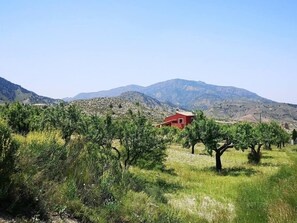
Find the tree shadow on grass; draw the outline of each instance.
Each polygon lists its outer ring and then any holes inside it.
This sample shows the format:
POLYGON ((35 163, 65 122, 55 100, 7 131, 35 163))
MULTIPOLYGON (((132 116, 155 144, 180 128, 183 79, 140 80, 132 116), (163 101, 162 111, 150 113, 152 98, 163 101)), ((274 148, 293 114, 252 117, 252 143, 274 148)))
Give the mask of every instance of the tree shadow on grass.
POLYGON ((221 176, 235 176, 233 177, 242 176, 247 176, 249 177, 256 174, 259 171, 257 171, 252 168, 239 167, 223 168, 222 171, 218 172, 217 171, 215 167, 209 167, 202 169, 205 171, 209 171, 214 172, 221 176))
POLYGON ((175 169, 171 168, 167 169, 165 168, 161 170, 162 172, 173 176, 177 176, 177 175, 175 171, 175 169))
POLYGON ((270 159, 275 158, 273 156, 265 155, 264 156, 263 154, 262 159, 270 159))
POLYGON ((129 186, 130 184, 130 189, 131 189, 137 192, 144 192, 149 196, 153 197, 156 200, 163 203, 167 203, 167 198, 163 195, 166 193, 173 193, 183 188, 180 184, 166 181, 166 180, 159 178, 155 180, 151 180, 143 176, 139 176, 134 174, 133 175, 130 179, 129 186))
POLYGON ((262 163, 258 164, 259 166, 268 167, 278 167, 282 166, 279 164, 267 162, 260 162, 262 163))

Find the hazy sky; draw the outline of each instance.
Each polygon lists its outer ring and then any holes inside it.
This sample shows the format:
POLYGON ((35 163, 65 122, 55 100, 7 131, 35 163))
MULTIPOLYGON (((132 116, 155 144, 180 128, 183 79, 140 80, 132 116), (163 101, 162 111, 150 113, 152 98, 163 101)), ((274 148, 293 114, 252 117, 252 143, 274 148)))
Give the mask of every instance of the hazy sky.
POLYGON ((176 78, 199 80, 212 84, 241 87, 273 100, 284 102, 297 103, 297 1, 279 0, 216 0, 116 0, 41 0, 2 0, 0 4, 0 76, 42 95, 58 98, 73 96, 81 92, 97 91, 130 84, 148 85, 161 81, 176 78))

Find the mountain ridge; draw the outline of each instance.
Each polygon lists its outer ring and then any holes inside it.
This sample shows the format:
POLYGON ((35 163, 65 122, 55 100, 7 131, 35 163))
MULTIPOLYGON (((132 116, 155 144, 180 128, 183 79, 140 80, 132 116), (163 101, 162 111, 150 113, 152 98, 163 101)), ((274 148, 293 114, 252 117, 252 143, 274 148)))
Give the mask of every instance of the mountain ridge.
MULTIPOLYGON (((158 83, 145 87, 134 85, 129 85, 109 90, 103 92, 104 95, 114 95, 111 97, 103 97, 86 100, 77 100, 69 103, 75 103, 88 113, 93 114, 105 114, 111 112, 118 116, 124 115, 127 111, 132 110, 136 112, 139 110, 143 111, 149 118, 156 121, 160 121, 168 115, 174 114, 177 109, 188 110, 203 110, 207 116, 211 117, 217 120, 228 121, 260 121, 258 117, 261 112, 263 122, 274 120, 284 125, 289 123, 290 128, 297 128, 297 105, 286 103, 279 103, 262 97, 252 92, 240 88, 210 85, 200 81, 189 81, 181 79, 175 79, 167 81, 158 83), (131 90, 141 90, 143 92, 131 91, 131 90)), ((47 104, 58 103, 60 100, 53 99, 41 96, 20 86, 0 77, 0 103, 19 101, 23 103, 34 104, 38 103, 47 104)))
POLYGON ((1 77, 0 78, 0 103, 11 102, 20 102, 30 104, 42 103, 43 104, 51 104, 56 103, 60 100, 50 98, 48 97, 41 96, 33 92, 28 90, 17 84, 15 84, 1 77))
POLYGON ((174 113, 175 113, 178 108, 172 105, 158 101, 158 100, 139 92, 130 91, 122 93, 120 96, 112 97, 101 97, 89 99, 76 100, 68 103, 75 105, 79 107, 86 113, 92 115, 96 115, 103 116, 109 114, 113 115, 115 117, 120 117, 125 115, 129 113, 129 110, 136 114, 139 110, 147 117, 155 122, 162 122, 165 117, 174 113))
POLYGON ((125 92, 132 91, 136 91, 145 94, 158 100, 162 102, 169 102, 176 105, 184 107, 188 109, 204 109, 208 107, 208 104, 216 101, 229 100, 244 100, 262 102, 273 102, 272 100, 264 98, 252 92, 245 89, 231 86, 222 86, 207 84, 201 81, 186 80, 176 78, 178 79, 173 79, 156 83, 145 87, 137 85, 129 85, 102 91, 87 93, 83 93, 79 94, 72 98, 68 99, 69 101, 81 99, 89 99, 97 97, 114 97, 119 95, 125 92), (200 101, 207 100, 207 103, 197 103, 197 101, 200 101))
MULTIPOLYGON (((120 91, 122 95, 126 92, 131 92, 130 86, 142 91, 138 94, 146 95, 163 103, 169 104, 172 107, 181 108, 185 110, 203 110, 207 116, 224 121, 260 121, 258 117, 261 112, 264 121, 268 121, 275 120, 282 124, 290 123, 290 128, 297 128, 297 105, 286 103, 279 103, 265 98, 245 89, 229 86, 223 86, 213 85, 200 81, 192 81, 180 79, 173 79, 144 87, 136 85, 129 85, 122 87, 105 91, 104 94, 118 95, 120 91)), ((98 91, 100 95, 102 92, 98 91)), ((119 95, 115 97, 121 97, 119 95)))
POLYGON ((73 99, 77 100, 86 99, 90 99, 100 97, 114 97, 119 96, 123 93, 131 91, 139 92, 145 87, 137 85, 132 84, 130 85, 115 88, 108 90, 104 90, 96 92, 89 92, 80 93, 73 97, 66 98, 63 100, 69 101, 73 101, 73 99))

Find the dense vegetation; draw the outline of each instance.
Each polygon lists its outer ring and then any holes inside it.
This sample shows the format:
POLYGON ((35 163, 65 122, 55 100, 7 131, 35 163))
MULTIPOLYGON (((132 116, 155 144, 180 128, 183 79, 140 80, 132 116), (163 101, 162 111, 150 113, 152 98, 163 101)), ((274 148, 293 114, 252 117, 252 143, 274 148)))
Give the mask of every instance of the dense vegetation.
POLYGON ((295 147, 283 148, 290 137, 277 123, 240 123, 233 125, 222 125, 206 117, 202 112, 198 112, 195 121, 182 131, 174 128, 156 128, 139 112, 129 112, 117 120, 108 115, 102 117, 86 115, 73 105, 63 105, 42 108, 16 103, 0 107, 0 173, 1 177, 0 188, 0 210, 15 216, 22 216, 28 219, 36 218, 46 220, 57 214, 63 217, 75 218, 84 222, 293 222, 296 218, 297 208, 296 203, 297 155, 295 147), (205 154, 215 154, 216 169, 213 168, 213 158, 205 154), (192 148, 192 154, 185 151, 180 145, 192 148), (221 159, 223 153, 225 163, 223 169, 221 159), (249 156, 242 151, 250 149, 249 156))

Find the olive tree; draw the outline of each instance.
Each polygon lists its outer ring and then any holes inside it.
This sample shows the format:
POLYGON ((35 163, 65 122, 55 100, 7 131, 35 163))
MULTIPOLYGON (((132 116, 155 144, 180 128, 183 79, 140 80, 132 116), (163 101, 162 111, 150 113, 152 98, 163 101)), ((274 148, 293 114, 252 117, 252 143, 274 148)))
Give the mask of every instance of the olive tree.
POLYGON ((215 152, 216 164, 216 169, 219 173, 222 169, 222 166, 221 157, 227 149, 232 148, 234 147, 233 142, 232 127, 231 127, 227 125, 222 125, 217 123, 212 119, 207 119, 205 123, 204 131, 202 133, 201 141, 205 146, 209 154, 212 155, 214 151, 215 152))
POLYGON ((197 111, 191 124, 186 126, 180 134, 180 138, 182 141, 183 147, 187 148, 191 148, 191 153, 194 154, 195 152, 195 145, 198 143, 202 142, 202 133, 205 129, 206 120, 207 120, 205 115, 204 115, 202 111, 197 111))
POLYGON ((68 144, 70 140, 72 135, 75 133, 79 133, 82 123, 84 116, 80 109, 74 105, 70 105, 66 106, 64 103, 60 103, 60 104, 49 108, 44 110, 41 114, 39 118, 39 130, 47 130, 56 129, 60 130, 62 134, 62 138, 65 140, 65 144, 68 144))
POLYGON ((261 130, 263 130, 264 126, 265 125, 261 124, 256 125, 251 123, 245 122, 244 122, 236 124, 234 143, 235 147, 239 149, 246 149, 250 148, 250 152, 248 156, 249 162, 255 163, 259 163, 261 159, 261 149, 264 143, 266 138, 265 136, 266 132, 261 132, 261 130))
POLYGON ((290 136, 286 131, 286 130, 282 128, 279 124, 275 122, 271 122, 269 125, 273 136, 273 144, 277 146, 277 147, 281 149, 281 148, 285 146, 285 144, 289 142, 290 138, 290 136))
POLYGON ((222 166, 221 157, 226 150, 233 147, 233 142, 232 144, 233 136, 232 128, 231 126, 219 124, 212 119, 207 118, 202 111, 198 111, 195 118, 192 123, 185 128, 182 133, 183 142, 183 146, 192 148, 192 155, 194 152, 194 148, 196 144, 200 142, 204 144, 207 151, 211 156, 215 152, 216 164, 216 170, 221 172, 222 166))
POLYGON ((129 117, 118 122, 119 128, 119 132, 118 134, 121 144, 120 148, 113 147, 114 150, 117 150, 121 164, 124 170, 127 170, 130 166, 135 165, 145 168, 163 167, 163 162, 166 156, 165 151, 166 147, 162 135, 158 134, 158 130, 154 127, 152 125, 143 115, 138 112, 137 114, 130 113, 129 117))

